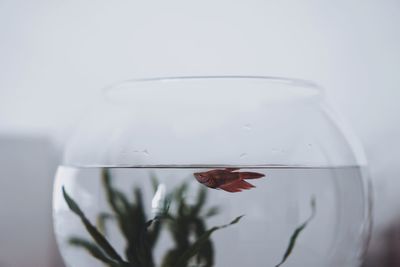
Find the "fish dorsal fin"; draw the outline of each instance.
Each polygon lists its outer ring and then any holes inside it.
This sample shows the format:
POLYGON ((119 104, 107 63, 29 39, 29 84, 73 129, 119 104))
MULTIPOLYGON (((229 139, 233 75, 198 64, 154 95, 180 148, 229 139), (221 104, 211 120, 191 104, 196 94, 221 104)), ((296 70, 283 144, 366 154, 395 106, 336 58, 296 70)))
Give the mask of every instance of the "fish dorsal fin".
POLYGON ((239 168, 225 168, 225 170, 226 170, 230 172, 236 171, 241 169, 239 168))

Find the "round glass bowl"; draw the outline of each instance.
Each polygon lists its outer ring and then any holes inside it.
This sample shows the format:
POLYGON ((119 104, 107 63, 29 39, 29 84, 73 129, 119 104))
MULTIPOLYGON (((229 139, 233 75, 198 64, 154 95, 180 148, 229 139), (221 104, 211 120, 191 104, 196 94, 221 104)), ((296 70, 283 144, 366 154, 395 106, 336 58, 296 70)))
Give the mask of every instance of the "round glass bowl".
POLYGON ((54 224, 60 250, 68 266, 130 266, 135 267, 234 266, 342 266, 359 266, 368 240, 370 224, 370 199, 363 152, 348 129, 344 128, 327 104, 320 88, 311 82, 273 77, 225 76, 221 77, 195 77, 161 78, 126 81, 107 88, 102 98, 83 119, 80 126, 66 148, 63 165, 58 168, 54 188, 54 224))

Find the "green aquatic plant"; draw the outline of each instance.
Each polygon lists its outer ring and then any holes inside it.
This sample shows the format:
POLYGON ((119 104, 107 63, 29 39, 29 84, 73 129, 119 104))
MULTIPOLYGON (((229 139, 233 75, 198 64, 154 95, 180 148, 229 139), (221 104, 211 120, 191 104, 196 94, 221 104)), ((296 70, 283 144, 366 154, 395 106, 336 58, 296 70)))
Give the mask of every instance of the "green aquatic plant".
POLYGON ((200 187, 197 196, 196 201, 192 204, 187 203, 185 196, 187 192, 188 187, 187 183, 184 183, 174 191, 174 198, 176 205, 176 210, 169 213, 169 218, 166 222, 175 243, 175 246, 166 253, 163 260, 162 267, 174 266, 179 267, 187 266, 190 260, 194 257, 197 266, 202 266, 209 267, 214 265, 214 249, 210 237, 213 232, 238 222, 242 216, 237 218, 229 224, 212 228, 207 231, 205 219, 218 214, 218 207, 214 206, 203 211, 207 198, 207 192, 205 187, 200 187), (195 242, 189 239, 194 236, 195 242))
POLYGON ((291 254, 293 250, 297 240, 300 234, 306 227, 309 223, 315 216, 316 212, 316 201, 314 197, 313 197, 310 202, 311 210, 311 214, 304 223, 303 223, 298 227, 295 230, 291 236, 289 240, 289 243, 287 248, 283 256, 281 261, 274 267, 278 267, 284 264, 288 258, 291 254))
POLYGON ((128 261, 136 266, 154 267, 154 261, 152 252, 158 238, 161 228, 161 223, 159 218, 155 217, 150 220, 147 219, 143 203, 143 197, 140 189, 136 188, 133 191, 134 202, 129 202, 128 197, 126 196, 120 191, 113 187, 109 171, 103 169, 102 174, 102 179, 107 199, 119 227, 126 241, 125 255, 128 261))
MULTIPOLYGON (((78 205, 67 193, 63 187, 63 195, 69 207, 74 213, 80 217, 85 227, 95 243, 79 237, 72 237, 68 240, 71 245, 83 248, 97 259, 112 267, 122 266, 143 267, 154 267, 154 261, 152 253, 161 229, 161 218, 163 214, 159 214, 150 220, 146 217, 144 210, 142 192, 136 188, 133 191, 134 202, 130 202, 125 194, 118 190, 112 185, 110 173, 106 170, 102 170, 102 180, 108 203, 113 213, 102 213, 97 216, 97 226, 94 226, 86 217, 78 205), (126 262, 108 242, 105 236, 106 231, 105 222, 111 219, 115 220, 126 242, 125 253, 126 262)), ((166 204, 165 209, 169 208, 166 204)))
POLYGON ((67 203, 68 207, 80 218, 87 231, 95 242, 88 241, 82 238, 78 237, 71 237, 68 242, 72 245, 84 248, 86 250, 95 258, 104 262, 109 266, 114 267, 130 266, 128 262, 125 262, 115 249, 111 245, 104 236, 87 218, 76 202, 69 196, 64 187, 62 189, 64 198, 67 203))
MULTIPOLYGON (((132 189, 134 201, 129 201, 128 197, 112 185, 112 179, 108 170, 104 168, 101 173, 101 177, 105 193, 111 212, 102 212, 97 216, 96 225, 92 224, 76 202, 62 187, 63 196, 70 210, 79 217, 92 240, 87 240, 81 237, 74 236, 69 238, 69 244, 84 249, 95 258, 110 267, 155 267, 155 262, 153 256, 153 251, 163 226, 167 227, 175 245, 167 251, 162 259, 161 267, 176 267, 199 266, 209 267, 214 266, 214 260, 215 250, 210 236, 216 231, 238 223, 244 215, 237 217, 228 224, 217 226, 207 229, 205 220, 220 213, 218 206, 204 208, 207 201, 207 191, 206 187, 200 187, 194 202, 187 203, 188 184, 185 182, 170 193, 160 198, 156 211, 152 219, 148 219, 145 213, 143 198, 141 190, 137 188, 132 189), (109 220, 116 222, 126 242, 124 256, 120 255, 106 239, 106 225, 109 220)), ((281 260, 275 267, 281 267, 290 256, 301 233, 315 216, 316 212, 316 201, 313 197, 310 202, 311 214, 307 220, 295 229, 290 238, 285 252, 281 260)), ((156 196, 161 186, 156 177, 152 176, 151 181, 156 196)))
MULTIPOLYGON (((69 237, 69 244, 84 249, 95 258, 110 267, 154 267, 153 249, 157 241, 163 224, 167 224, 176 245, 163 256, 162 267, 187 267, 192 258, 205 266, 212 266, 214 261, 214 251, 210 235, 216 231, 238 223, 242 216, 238 217, 226 225, 216 226, 209 229, 206 228, 205 219, 218 214, 218 207, 214 206, 202 212, 208 195, 204 188, 199 191, 195 203, 190 205, 183 199, 187 189, 187 183, 183 184, 164 198, 161 208, 151 220, 147 219, 143 203, 143 197, 139 188, 133 188, 134 201, 130 202, 127 196, 112 185, 111 177, 108 170, 102 169, 102 180, 108 203, 113 213, 100 213, 97 217, 96 226, 91 223, 77 203, 67 192, 63 186, 62 190, 64 198, 70 210, 80 218, 92 240, 87 240, 81 237, 69 237), (108 220, 115 220, 126 242, 124 258, 113 248, 106 238, 106 224, 108 220), (176 201, 176 211, 169 211, 172 198, 176 201), (192 236, 196 237, 194 241, 189 240, 192 236)), ((151 177, 155 193, 159 184, 155 177, 151 177)))

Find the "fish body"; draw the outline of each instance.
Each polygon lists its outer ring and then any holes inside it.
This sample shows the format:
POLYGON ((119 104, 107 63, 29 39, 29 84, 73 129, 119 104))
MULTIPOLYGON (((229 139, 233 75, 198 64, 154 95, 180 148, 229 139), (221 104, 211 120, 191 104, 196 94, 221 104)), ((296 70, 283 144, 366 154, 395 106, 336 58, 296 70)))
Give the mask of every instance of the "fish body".
POLYGON ((239 192, 245 189, 251 189, 255 186, 244 180, 251 179, 257 179, 265 176, 264 174, 253 172, 243 172, 237 171, 240 169, 227 168, 225 169, 216 169, 204 172, 194 173, 194 175, 198 182, 208 187, 216 189, 220 189, 224 190, 228 192, 239 192))

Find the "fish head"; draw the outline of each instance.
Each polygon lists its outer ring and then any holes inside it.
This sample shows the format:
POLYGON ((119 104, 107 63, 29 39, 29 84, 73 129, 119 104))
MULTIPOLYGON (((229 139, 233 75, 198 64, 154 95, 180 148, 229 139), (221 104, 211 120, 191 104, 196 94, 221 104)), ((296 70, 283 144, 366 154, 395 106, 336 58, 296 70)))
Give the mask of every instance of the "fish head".
POLYGON ((199 173, 195 173, 193 174, 197 180, 198 181, 201 183, 205 183, 209 178, 207 174, 208 173, 202 172, 197 172, 199 173))

